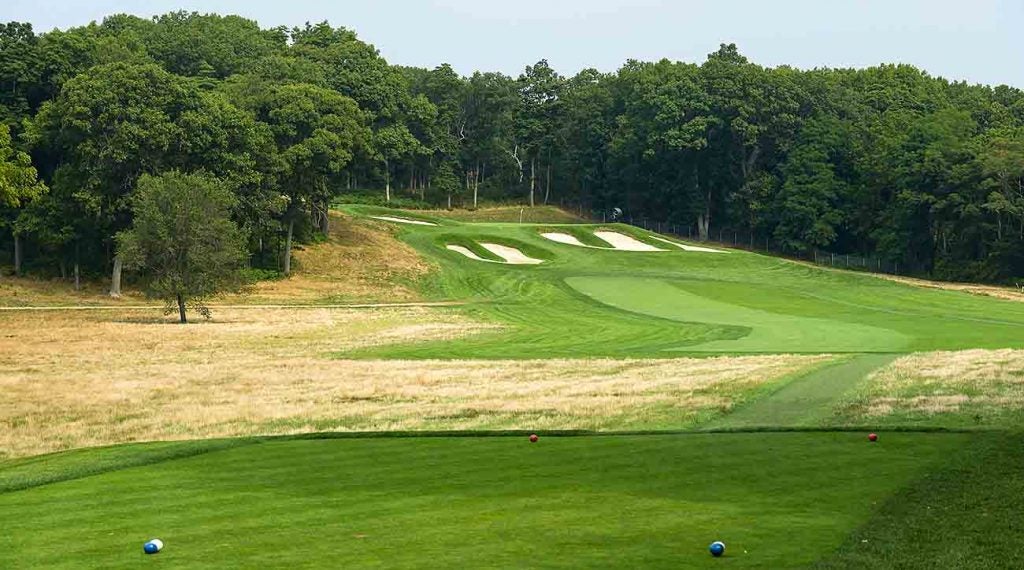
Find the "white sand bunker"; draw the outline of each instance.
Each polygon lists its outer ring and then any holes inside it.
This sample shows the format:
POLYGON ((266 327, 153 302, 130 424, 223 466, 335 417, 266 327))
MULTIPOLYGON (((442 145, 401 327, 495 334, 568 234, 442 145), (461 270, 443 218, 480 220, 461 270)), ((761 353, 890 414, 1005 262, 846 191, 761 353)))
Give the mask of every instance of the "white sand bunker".
POLYGON ((600 249, 612 249, 610 248, 601 248, 594 246, 590 246, 581 242, 575 237, 569 234, 554 232, 549 232, 547 233, 542 233, 541 236, 552 241, 560 243, 582 247, 588 247, 600 249))
POLYGON ((400 223, 412 224, 417 225, 436 226, 437 224, 429 222, 418 220, 403 218, 387 216, 370 216, 371 218, 381 220, 400 223))
POLYGON ((680 248, 686 251, 695 252, 725 253, 729 253, 727 251, 703 247, 687 245, 666 239, 654 236, 650 236, 654 239, 680 248))
POLYGON ((516 248, 492 243, 485 243, 481 242, 480 245, 492 253, 504 259, 506 263, 511 264, 526 265, 530 265, 543 263, 543 260, 530 257, 525 254, 516 248))
POLYGON ((629 251, 666 251, 666 250, 647 244, 627 235, 615 232, 607 231, 595 231, 594 235, 612 245, 614 249, 629 251))
POLYGON ((479 261, 494 263, 502 263, 497 261, 486 259, 479 256, 475 253, 464 246, 454 245, 449 244, 445 246, 449 250, 454 251, 474 260, 479 261))
POLYGON ((541 233, 542 237, 560 243, 582 247, 607 250, 636 251, 667 251, 662 249, 646 244, 626 235, 615 232, 605 231, 598 231, 593 234, 609 244, 613 247, 603 247, 587 245, 578 240, 576 237, 569 234, 555 232, 541 233))
POLYGON ((543 263, 543 260, 530 257, 526 255, 516 248, 490 243, 481 243, 480 245, 489 251, 505 260, 503 261, 497 261, 483 258, 479 256, 471 250, 463 246, 457 245, 446 245, 447 249, 454 251, 474 260, 492 263, 499 263, 519 265, 530 265, 543 263))

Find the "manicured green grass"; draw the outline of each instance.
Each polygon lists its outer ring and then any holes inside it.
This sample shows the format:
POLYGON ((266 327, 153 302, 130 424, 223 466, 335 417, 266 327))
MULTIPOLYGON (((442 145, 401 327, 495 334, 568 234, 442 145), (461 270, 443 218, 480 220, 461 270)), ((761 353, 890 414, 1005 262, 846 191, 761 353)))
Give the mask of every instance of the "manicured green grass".
POLYGON ((708 427, 715 428, 794 427, 820 426, 834 419, 834 408, 843 395, 855 389, 871 371, 892 361, 896 356, 885 354, 866 354, 827 364, 785 384, 778 390, 711 423, 708 427))
MULTIPOLYGON (((404 226, 399 237, 439 264, 440 270, 420 285, 431 298, 470 301, 460 309, 482 320, 506 325, 502 332, 455 341, 378 347, 345 356, 424 358, 661 357, 689 354, 810 352, 855 353, 1024 347, 1024 304, 960 292, 918 288, 858 274, 830 271, 747 252, 707 253, 671 249, 664 252, 609 251, 555 243, 540 236, 541 231, 553 230, 582 235, 610 226, 500 223, 462 223, 439 220, 443 227, 404 226), (512 266, 477 262, 445 249, 445 244, 490 241, 518 247, 547 262, 537 266, 512 266)), ((622 225, 610 227, 642 239, 651 234, 622 225)), ((353 206, 347 211, 362 216, 368 210, 353 206)))
POLYGON ((1024 439, 1019 435, 993 435, 974 439, 970 450, 956 456, 949 466, 932 473, 890 497, 876 514, 846 540, 841 548, 814 567, 823 569, 937 569, 1024 568, 1024 523, 1021 518, 1024 507, 1024 480, 1019 473, 1024 460, 1024 439))
POLYGON ((192 456, 252 443, 253 439, 238 438, 234 439, 161 442, 76 450, 0 462, 0 494, 89 476, 112 471, 192 456))
POLYGON ((627 436, 544 437, 535 445, 522 437, 397 438, 271 441, 0 494, 4 531, 0 536, 0 567, 118 568, 152 564, 173 567, 409 568, 418 567, 546 567, 555 568, 696 567, 777 568, 806 566, 836 550, 851 531, 865 524, 887 498, 945 462, 984 435, 950 434, 883 434, 882 443, 871 445, 856 433, 753 433, 627 436), (146 559, 141 543, 156 536, 166 542, 164 553, 146 559), (728 543, 727 557, 716 561, 707 554, 707 543, 719 539, 728 543))

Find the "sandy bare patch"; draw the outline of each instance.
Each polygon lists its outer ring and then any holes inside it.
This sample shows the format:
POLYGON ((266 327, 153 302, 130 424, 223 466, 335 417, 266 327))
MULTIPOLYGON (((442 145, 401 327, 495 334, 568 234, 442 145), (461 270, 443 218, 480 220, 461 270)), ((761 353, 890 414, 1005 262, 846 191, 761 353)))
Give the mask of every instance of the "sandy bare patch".
POLYGON ((616 232, 608 231, 595 231, 593 235, 609 243, 614 249, 626 251, 648 252, 667 251, 642 242, 630 236, 616 232))
POLYGON ((463 246, 450 244, 446 245, 446 249, 459 253, 473 260, 494 263, 502 263, 498 261, 487 259, 481 257, 471 250, 463 246))
POLYGON ((674 246, 684 250, 684 251, 695 252, 722 253, 728 253, 728 251, 704 247, 698 246, 694 246, 681 243, 652 235, 651 238, 674 246))
POLYGON ((556 428, 613 429, 618 427, 681 424, 708 410, 726 410, 752 388, 820 361, 819 356, 762 356, 661 360, 407 361, 356 361, 331 359, 330 354, 347 348, 415 339, 453 338, 493 329, 437 309, 406 308, 379 310, 317 310, 219 311, 214 322, 181 327, 153 317, 151 312, 97 314, 89 311, 65 314, 7 313, 0 317, 0 457, 17 457, 71 448, 124 442, 333 430, 556 428))
POLYGON ((392 222, 417 225, 436 226, 438 225, 436 223, 419 220, 388 216, 368 216, 374 219, 392 222))
POLYGON ((491 243, 482 243, 481 241, 480 245, 492 253, 504 259, 506 263, 510 264, 531 265, 543 263, 543 260, 530 257, 525 254, 517 248, 491 243))

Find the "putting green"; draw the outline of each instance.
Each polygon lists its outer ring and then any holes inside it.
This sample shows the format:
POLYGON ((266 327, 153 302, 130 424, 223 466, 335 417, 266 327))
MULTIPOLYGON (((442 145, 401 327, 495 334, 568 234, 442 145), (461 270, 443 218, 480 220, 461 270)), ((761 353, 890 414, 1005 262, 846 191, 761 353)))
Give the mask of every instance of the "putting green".
POLYGON ((820 318, 805 317, 750 308, 720 301, 687 291, 684 283, 628 277, 574 277, 566 280, 572 287, 594 299, 613 307, 633 312, 685 322, 697 322, 750 328, 750 333, 738 339, 714 341, 679 348, 689 351, 761 352, 862 352, 898 350, 908 345, 910 338, 893 330, 820 318))
POLYGON ((941 464, 976 436, 961 434, 884 434, 882 444, 869 445, 860 433, 758 433, 637 436, 545 437, 531 445, 525 436, 283 440, 244 446, 0 494, 4 531, 0 536, 0 567, 111 568, 136 567, 143 563, 142 543, 151 538, 163 539, 166 550, 144 562, 181 567, 527 567, 571 568, 606 567, 695 567, 713 562, 705 549, 712 540, 725 540, 729 567, 755 568, 804 566, 832 552, 893 493, 941 464))

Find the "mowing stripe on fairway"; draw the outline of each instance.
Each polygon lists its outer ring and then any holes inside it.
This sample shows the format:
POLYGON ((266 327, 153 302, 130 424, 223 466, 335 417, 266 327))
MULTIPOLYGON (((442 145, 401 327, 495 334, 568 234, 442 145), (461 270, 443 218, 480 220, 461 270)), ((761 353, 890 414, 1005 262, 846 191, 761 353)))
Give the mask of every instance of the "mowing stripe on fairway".
POLYGON ((1024 527, 1019 516, 1024 509, 1024 478, 1020 478, 1020 467, 1024 460, 1024 438, 1019 434, 993 434, 973 439, 970 448, 956 454, 945 468, 930 473, 888 498, 876 514, 851 535, 837 551, 821 560, 814 568, 833 570, 908 569, 933 569, 1024 568, 1024 527))
POLYGON ((898 355, 892 354, 865 354, 855 356, 815 370, 788 383, 776 392, 711 423, 709 427, 728 428, 766 426, 800 426, 817 425, 823 420, 832 416, 834 404, 846 393, 852 389, 872 371, 893 361, 898 355))
POLYGON ((876 511, 873 506, 937 467, 979 435, 961 434, 884 434, 884 444, 869 445, 857 434, 791 433, 787 434, 694 434, 686 436, 541 438, 535 445, 524 438, 397 438, 267 442, 1 495, 0 567, 109 568, 159 564, 182 568, 363 568, 484 567, 581 568, 696 567, 710 562, 706 544, 722 539, 731 547, 724 561, 730 568, 773 568, 805 566, 835 550, 876 511), (147 560, 140 545, 155 537, 167 544, 157 559, 147 560))

